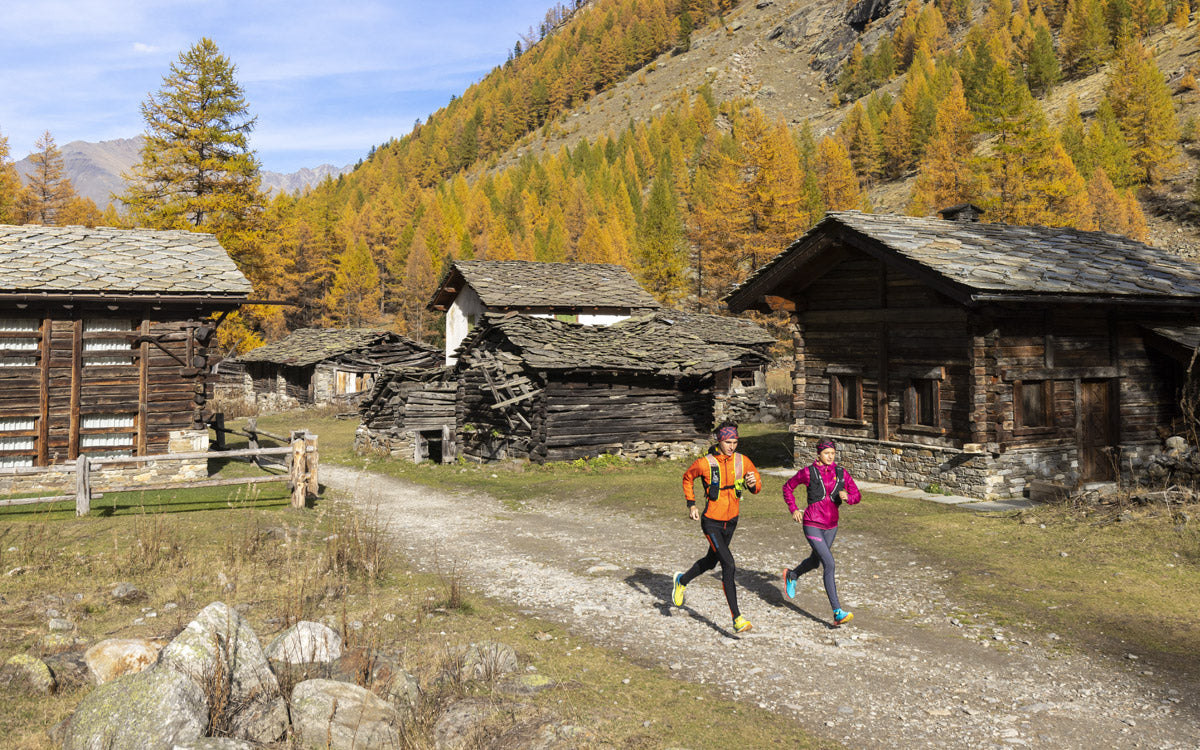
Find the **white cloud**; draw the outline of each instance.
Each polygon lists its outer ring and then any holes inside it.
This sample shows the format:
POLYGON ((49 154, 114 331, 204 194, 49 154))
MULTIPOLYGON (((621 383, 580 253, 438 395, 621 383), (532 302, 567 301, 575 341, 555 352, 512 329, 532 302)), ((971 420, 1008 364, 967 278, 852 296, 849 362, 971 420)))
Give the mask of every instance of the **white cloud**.
POLYGON ((158 47, 140 42, 135 42, 132 46, 134 52, 139 54, 156 53, 161 49, 158 47))

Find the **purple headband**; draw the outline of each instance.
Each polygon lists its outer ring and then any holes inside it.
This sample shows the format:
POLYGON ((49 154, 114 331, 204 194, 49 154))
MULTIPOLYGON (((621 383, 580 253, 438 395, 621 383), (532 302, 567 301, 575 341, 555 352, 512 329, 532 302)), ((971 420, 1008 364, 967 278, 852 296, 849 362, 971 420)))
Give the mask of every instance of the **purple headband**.
POLYGON ((824 450, 830 448, 836 449, 836 445, 832 439, 823 439, 817 443, 816 452, 819 453, 824 450))
POLYGON ((738 439, 738 434, 736 426, 726 426, 718 430, 717 435, 718 441, 723 441, 729 439, 738 439))

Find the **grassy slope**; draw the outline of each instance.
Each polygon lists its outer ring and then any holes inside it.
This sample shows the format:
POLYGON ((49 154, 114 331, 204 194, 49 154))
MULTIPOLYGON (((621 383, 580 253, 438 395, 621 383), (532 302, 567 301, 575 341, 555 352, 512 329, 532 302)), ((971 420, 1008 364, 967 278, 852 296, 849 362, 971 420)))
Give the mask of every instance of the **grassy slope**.
MULTIPOLYGON (((437 709, 464 695, 492 696, 490 686, 438 682, 455 647, 487 639, 513 645, 522 664, 555 681, 555 688, 519 699, 532 707, 513 721, 540 713, 586 728, 579 746, 640 748, 739 744, 744 746, 827 747, 779 715, 720 698, 711 687, 678 682, 660 667, 644 667, 578 639, 561 629, 464 592, 454 570, 421 576, 402 569, 382 544, 382 530, 322 499, 308 512, 292 512, 283 486, 260 486, 251 492, 220 488, 164 493, 111 494, 98 501, 91 516, 76 520, 71 504, 0 509, 0 571, 21 570, 0 578, 0 662, 15 653, 49 654, 42 642, 51 611, 76 623, 76 635, 88 644, 114 637, 172 638, 206 603, 216 600, 242 606, 264 645, 292 621, 330 617, 342 623, 350 646, 394 655, 423 682, 425 703, 407 747, 428 747, 437 709), (107 595, 117 581, 130 581, 146 593, 144 601, 119 605, 107 595), (345 623, 363 622, 359 631, 345 623)), ((50 748, 46 730, 68 716, 89 688, 73 688, 48 699, 7 694, 0 720, 0 744, 7 748, 50 748)), ((327 460, 349 460, 355 422, 290 414, 259 420, 263 429, 279 432, 307 427, 319 433, 327 460)), ((454 471, 454 467, 438 467, 426 480, 454 471)), ((225 466, 224 473, 245 473, 247 466, 225 466)), ((494 736, 512 727, 503 723, 492 728, 494 736)), ((564 472, 578 482, 578 471, 564 472)))

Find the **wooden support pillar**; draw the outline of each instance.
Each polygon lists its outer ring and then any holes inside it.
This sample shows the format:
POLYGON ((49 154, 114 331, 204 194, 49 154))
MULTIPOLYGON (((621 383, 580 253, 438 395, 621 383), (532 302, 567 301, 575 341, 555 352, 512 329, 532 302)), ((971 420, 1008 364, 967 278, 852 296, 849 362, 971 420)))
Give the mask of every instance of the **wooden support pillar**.
POLYGON ((304 431, 293 431, 291 437, 291 444, 289 486, 291 493, 291 507, 295 509, 304 509, 306 500, 306 483, 305 472, 306 464, 304 431))
POLYGON ((792 417, 794 425, 801 426, 805 423, 806 385, 806 373, 804 325, 793 313, 790 325, 794 348, 794 367, 792 377, 793 392, 792 397, 792 417))
POLYGON ((319 463, 318 436, 305 430, 304 434, 305 466, 305 490, 307 495, 315 498, 319 493, 319 482, 318 467, 319 463))
POLYGON ((90 511, 91 494, 90 477, 90 463, 87 455, 79 455, 76 460, 76 516, 86 516, 90 511))
POLYGON ((442 425, 442 463, 455 463, 457 456, 457 448, 455 440, 455 431, 453 425, 442 425))
POLYGON ((80 455, 80 439, 83 339, 83 320, 80 318, 73 321, 73 329, 70 396, 69 409, 69 435, 68 458, 73 459, 80 455))

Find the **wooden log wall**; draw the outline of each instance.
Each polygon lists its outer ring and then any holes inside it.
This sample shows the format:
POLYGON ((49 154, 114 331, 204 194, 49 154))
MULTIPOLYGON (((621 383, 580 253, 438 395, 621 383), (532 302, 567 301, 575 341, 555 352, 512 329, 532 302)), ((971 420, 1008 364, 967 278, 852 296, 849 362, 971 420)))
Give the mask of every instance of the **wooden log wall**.
POLYGON ((33 444, 0 451, 0 458, 31 458, 34 466, 71 461, 82 452, 132 451, 141 455, 167 452, 170 431, 191 429, 202 425, 205 402, 206 348, 194 338, 200 324, 193 320, 154 321, 143 318, 140 310, 94 312, 51 308, 35 319, 25 311, 5 317, 0 330, 0 418, 7 427, 1 438, 33 438, 33 444))
POLYGON ((690 380, 678 384, 654 376, 575 373, 565 376, 553 372, 549 377, 544 396, 544 420, 539 442, 534 452, 541 460, 567 460, 598 455, 641 442, 684 442, 704 439, 711 433, 712 417, 711 380, 690 380))

